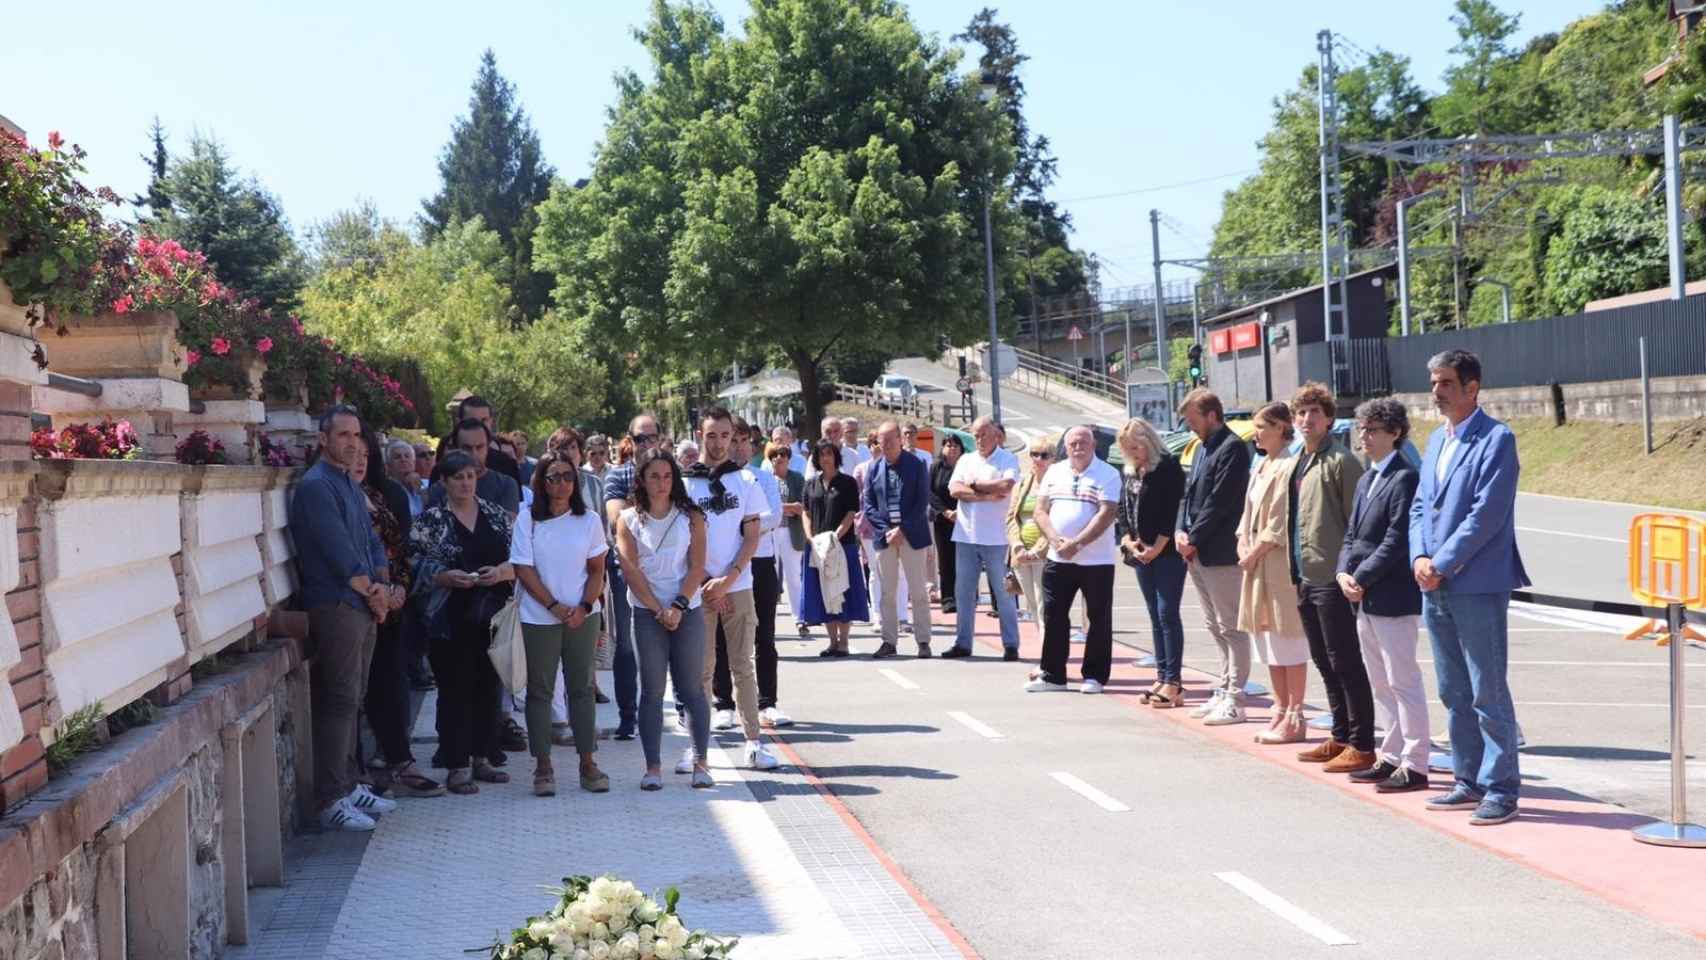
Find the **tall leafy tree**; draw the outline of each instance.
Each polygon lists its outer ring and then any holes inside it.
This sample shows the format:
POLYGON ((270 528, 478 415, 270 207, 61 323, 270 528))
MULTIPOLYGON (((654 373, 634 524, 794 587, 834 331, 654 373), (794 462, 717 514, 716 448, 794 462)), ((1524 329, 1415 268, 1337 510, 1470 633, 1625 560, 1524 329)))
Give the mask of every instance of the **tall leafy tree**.
POLYGON ((309 252, 314 274, 318 275, 331 270, 347 268, 372 276, 408 239, 407 234, 396 224, 380 215, 371 199, 362 199, 356 207, 336 212, 330 217, 310 227, 307 233, 309 252))
POLYGON ((437 161, 442 183, 439 193, 424 202, 420 220, 425 239, 430 241, 445 232, 452 224, 478 218, 501 239, 506 256, 505 279, 511 291, 516 321, 537 319, 549 298, 550 278, 533 270, 532 242, 537 222, 535 206, 547 197, 555 171, 543 158, 538 136, 517 100, 515 86, 498 72, 494 52, 485 50, 470 95, 468 114, 453 121, 451 136, 437 161))
POLYGON ((958 54, 921 34, 894 0, 754 0, 741 37, 728 37, 715 13, 703 5, 654 0, 650 22, 637 35, 652 57, 652 78, 625 73, 589 183, 579 190, 559 185, 542 208, 537 263, 556 275, 556 302, 589 325, 594 339, 635 354, 652 369, 709 370, 747 355, 749 344, 765 344, 800 376, 809 430, 821 414, 820 378, 825 360, 843 342, 874 343, 894 355, 933 351, 941 334, 963 343, 977 338, 983 316, 982 204, 992 189, 1001 271, 1009 269, 1024 241, 1003 189, 1014 161, 1010 127, 1000 108, 979 103, 974 77, 960 75, 958 54))
POLYGON ((166 180, 170 165, 170 157, 166 144, 166 132, 158 116, 153 121, 150 132, 151 151, 139 157, 149 169, 149 184, 144 192, 131 199, 132 206, 148 209, 146 213, 139 213, 139 220, 145 224, 154 221, 171 211, 171 199, 166 189, 166 180))
POLYGON ((295 304, 306 275, 305 261, 277 199, 252 177, 243 178, 217 139, 199 134, 191 139, 189 153, 173 159, 161 186, 171 205, 164 211, 156 210, 152 225, 159 233, 206 254, 219 280, 270 307, 290 308, 295 304))
POLYGON ((1521 125, 1519 107, 1508 96, 1521 81, 1519 56, 1507 42, 1520 28, 1520 15, 1505 14, 1490 0, 1456 0, 1451 20, 1460 41, 1450 51, 1459 61, 1445 72, 1447 91, 1434 104, 1435 120, 1448 135, 1512 131, 1521 125))

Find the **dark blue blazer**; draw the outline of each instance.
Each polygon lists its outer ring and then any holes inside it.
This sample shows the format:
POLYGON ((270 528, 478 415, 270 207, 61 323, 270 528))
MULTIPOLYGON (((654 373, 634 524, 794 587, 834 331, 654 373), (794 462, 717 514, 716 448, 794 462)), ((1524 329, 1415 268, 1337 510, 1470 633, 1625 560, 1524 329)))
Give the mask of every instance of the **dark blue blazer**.
POLYGON ((1400 616, 1421 614, 1421 595, 1409 562, 1409 531, 1411 506, 1420 476, 1401 454, 1393 457, 1379 474, 1371 467, 1360 478, 1337 572, 1350 574, 1364 590, 1361 610, 1373 616, 1400 616), (1381 476, 1379 487, 1369 494, 1375 476, 1381 476))
POLYGON ((866 484, 862 494, 862 504, 866 517, 876 533, 874 547, 879 550, 887 547, 885 539, 889 524, 887 496, 888 472, 892 469, 900 476, 900 527, 907 542, 915 549, 925 549, 931 544, 932 538, 927 513, 929 502, 929 480, 928 471, 922 460, 903 451, 894 466, 879 456, 867 472, 866 484))

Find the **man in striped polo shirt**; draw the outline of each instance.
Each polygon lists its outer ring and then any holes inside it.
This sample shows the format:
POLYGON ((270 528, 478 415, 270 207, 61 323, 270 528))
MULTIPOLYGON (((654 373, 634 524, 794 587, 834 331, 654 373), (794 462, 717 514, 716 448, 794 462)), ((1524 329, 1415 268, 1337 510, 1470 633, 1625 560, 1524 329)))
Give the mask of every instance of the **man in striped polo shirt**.
POLYGON ((1078 425, 1065 433, 1066 459, 1051 466, 1043 477, 1035 516, 1044 540, 1050 544, 1043 574, 1044 635, 1040 669, 1032 673, 1027 692, 1065 692, 1067 663, 1070 649, 1070 615, 1077 593, 1084 593, 1088 623, 1080 693, 1099 694, 1110 677, 1112 658, 1111 613, 1117 554, 1113 525, 1123 484, 1117 471, 1095 455, 1095 440, 1090 428, 1078 425))

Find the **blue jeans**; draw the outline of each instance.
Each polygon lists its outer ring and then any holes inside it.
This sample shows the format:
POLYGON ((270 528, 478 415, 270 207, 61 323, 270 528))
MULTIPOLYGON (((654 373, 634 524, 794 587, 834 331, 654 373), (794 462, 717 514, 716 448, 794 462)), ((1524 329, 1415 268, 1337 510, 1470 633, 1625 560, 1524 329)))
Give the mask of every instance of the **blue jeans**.
POLYGON ((662 705, 666 676, 673 676, 675 690, 684 703, 696 756, 702 759, 708 754, 710 708, 702 681, 704 660, 706 653, 704 616, 702 607, 685 612, 675 632, 666 630, 649 610, 644 609, 634 612, 633 627, 643 674, 643 680, 638 720, 639 737, 648 767, 661 765, 662 705))
POLYGON ((1158 681, 1180 684, 1184 636, 1180 607, 1187 574, 1187 564, 1181 556, 1169 549, 1149 564, 1138 564, 1135 573, 1150 617, 1158 681))
POLYGON ((611 563, 606 568, 613 599, 611 617, 615 625, 611 639, 615 644, 613 668, 615 691, 614 695, 618 710, 620 728, 626 731, 634 730, 637 702, 638 671, 633 630, 634 615, 628 599, 626 586, 619 567, 611 563))
POLYGON ((1001 587, 1007 568, 1007 545, 983 545, 955 542, 955 601, 957 609, 956 647, 967 650, 973 650, 979 574, 986 567, 989 571, 998 611, 1002 644, 1005 648, 1015 650, 1019 647, 1016 598, 1001 587))
POLYGON ((1515 803, 1520 791, 1517 726, 1507 680, 1507 641, 1509 593, 1454 593, 1448 585, 1423 594, 1423 618, 1431 637, 1440 700, 1446 708, 1456 784, 1497 801, 1515 803))

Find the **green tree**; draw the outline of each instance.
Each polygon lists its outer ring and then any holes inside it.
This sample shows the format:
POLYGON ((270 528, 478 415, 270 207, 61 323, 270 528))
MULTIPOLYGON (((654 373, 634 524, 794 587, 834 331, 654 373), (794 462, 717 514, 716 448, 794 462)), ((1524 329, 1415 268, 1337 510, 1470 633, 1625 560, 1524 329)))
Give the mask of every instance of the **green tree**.
POLYGON ((1548 300, 1556 313, 1577 313, 1589 300, 1662 286, 1669 273, 1663 215, 1638 199, 1600 186, 1574 188, 1555 201, 1560 230, 1546 247, 1545 262, 1548 300))
POLYGON ((166 211, 156 210, 151 224, 160 234, 206 254, 219 280, 245 295, 254 297, 267 307, 287 310, 295 305, 306 275, 305 261, 276 198, 251 177, 243 178, 217 139, 199 135, 192 138, 188 155, 173 158, 161 188, 172 204, 166 211))
POLYGON ((802 382, 808 430, 822 414, 818 389, 825 359, 846 342, 875 344, 895 355, 936 350, 939 335, 964 343, 978 338, 983 316, 982 204, 992 183, 999 270, 1007 276, 1024 237, 1001 189, 1012 165, 1011 131, 1000 108, 979 103, 975 81, 958 74, 958 56, 919 32, 893 0, 755 0, 741 36, 729 38, 716 14, 704 6, 654 0, 650 22, 637 34, 653 59, 649 82, 631 73, 618 77, 618 97, 589 182, 579 190, 559 183, 541 209, 537 264, 555 274, 557 304, 586 323, 593 340, 632 351, 652 371, 712 369, 746 356, 755 343, 791 365, 802 382))
POLYGON ((353 268, 371 277, 395 251, 408 246, 408 235, 396 223, 382 217, 371 200, 362 199, 355 208, 340 211, 308 228, 307 235, 309 255, 315 275, 334 269, 353 268))
POLYGON ((536 205, 547 197, 555 170, 544 161, 538 137, 517 99, 514 85, 499 73, 493 51, 484 51, 470 97, 468 114, 453 121, 451 135, 437 162, 442 183, 439 193, 424 202, 421 223, 425 240, 434 240, 454 224, 478 217, 501 238, 506 256, 505 281, 510 288, 518 322, 538 318, 548 300, 551 280, 533 269, 532 237, 537 224, 536 205))
POLYGON ((158 116, 155 116, 150 130, 151 152, 140 157, 149 170, 150 178, 146 191, 132 198, 130 203, 139 208, 138 218, 141 223, 151 223, 170 212, 172 204, 165 183, 170 165, 170 157, 166 144, 166 132, 158 116), (140 208, 146 208, 148 213, 141 213, 140 208))

